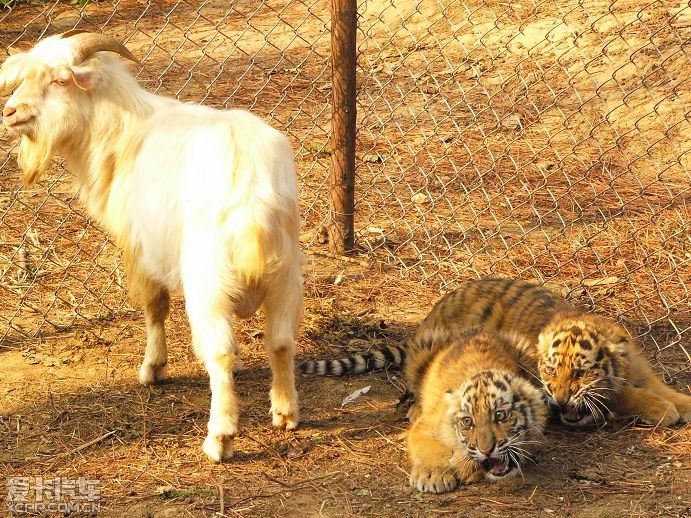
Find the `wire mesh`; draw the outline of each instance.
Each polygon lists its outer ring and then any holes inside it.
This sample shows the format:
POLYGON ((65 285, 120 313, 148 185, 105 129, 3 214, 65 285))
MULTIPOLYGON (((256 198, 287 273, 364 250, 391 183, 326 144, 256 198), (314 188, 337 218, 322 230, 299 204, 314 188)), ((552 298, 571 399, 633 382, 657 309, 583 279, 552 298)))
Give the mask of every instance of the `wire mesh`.
POLYGON ((360 244, 406 274, 414 273, 446 287, 467 276, 502 275, 544 281, 579 303, 623 320, 665 367, 689 369, 691 253, 689 201, 691 137, 689 133, 691 8, 687 2, 559 1, 498 2, 487 0, 402 2, 385 0, 363 3, 360 31, 359 151, 356 218, 360 244))
MULTIPOLYGON (((0 47, 29 48, 42 37, 75 28, 106 32, 124 42, 143 63, 138 79, 147 89, 186 101, 198 102, 222 108, 241 107, 253 111, 290 136, 299 159, 305 218, 321 220, 326 216, 328 199, 314 194, 325 191, 329 155, 322 152, 327 143, 330 120, 328 62, 330 44, 328 28, 328 4, 322 1, 268 2, 240 1, 172 2, 163 0, 142 2, 97 2, 80 7, 67 2, 17 4, 0 10, 0 47)), ((0 340, 5 344, 115 317, 129 310, 119 254, 106 235, 84 214, 70 187, 69 175, 60 164, 51 169, 48 181, 31 188, 23 188, 12 152, 14 144, 4 130, 0 134, 0 290, 0 320, 7 324, 0 332, 0 340)))
MULTIPOLYGON (((359 2, 358 118, 356 224, 358 247, 398 273, 449 289, 468 276, 503 275, 544 281, 575 301, 626 322, 670 375, 691 366, 688 346, 691 333, 691 237, 689 207, 691 176, 690 88, 691 8, 688 3, 615 1, 373 0, 359 2)), ((107 32, 124 42, 144 62, 138 78, 149 90, 218 107, 239 106, 253 111, 290 136, 297 154, 305 232, 317 237, 328 213, 330 101, 328 0, 201 2, 155 0, 134 2, 106 1, 80 6, 64 2, 8 4, 0 13, 0 47, 28 47, 43 36, 74 28, 107 32)), ((0 133, 0 319, 6 322, 0 344, 117 316, 128 310, 118 254, 106 235, 84 215, 68 184, 68 173, 57 163, 46 182, 34 189, 21 187, 8 135, 0 133)), ((315 237, 304 246, 319 246, 315 237)))

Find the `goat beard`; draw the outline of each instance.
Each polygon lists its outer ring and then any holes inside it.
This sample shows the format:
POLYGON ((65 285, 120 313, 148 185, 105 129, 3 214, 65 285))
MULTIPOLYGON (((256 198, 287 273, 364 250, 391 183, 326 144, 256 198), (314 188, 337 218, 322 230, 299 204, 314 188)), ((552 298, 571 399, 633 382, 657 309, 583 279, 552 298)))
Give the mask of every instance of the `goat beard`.
POLYGON ((53 154, 53 139, 48 135, 39 127, 30 135, 23 134, 21 140, 18 151, 17 161, 20 168, 23 172, 23 178, 25 185, 29 186, 33 184, 38 180, 48 167, 53 154))

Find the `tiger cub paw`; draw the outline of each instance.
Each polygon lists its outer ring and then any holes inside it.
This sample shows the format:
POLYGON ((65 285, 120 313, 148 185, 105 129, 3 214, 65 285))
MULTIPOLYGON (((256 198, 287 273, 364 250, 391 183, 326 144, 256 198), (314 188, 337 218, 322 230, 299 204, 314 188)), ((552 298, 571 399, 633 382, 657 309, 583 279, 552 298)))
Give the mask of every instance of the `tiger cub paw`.
POLYGON ((659 425, 665 427, 669 427, 678 423, 682 417, 673 403, 669 401, 662 400, 658 401, 651 401, 651 406, 638 416, 638 420, 643 423, 653 425, 659 425))
POLYGON ((476 470, 469 471, 463 474, 461 480, 461 484, 467 485, 479 482, 488 477, 485 471, 481 469, 474 469, 476 470))
POLYGON ((417 465, 412 468, 409 480, 410 485, 420 491, 424 492, 441 493, 450 491, 454 489, 458 486, 458 481, 451 467, 447 466, 443 467, 433 467, 417 465))
POLYGON ((456 467, 456 475, 460 480, 460 484, 467 485, 479 482, 487 478, 487 472, 476 462, 472 460, 467 456, 467 452, 460 450, 455 450, 451 458, 451 464, 456 467))
POLYGON ((691 397, 686 396, 675 401, 675 406, 680 415, 681 420, 684 422, 691 422, 691 397))
POLYGON ((410 423, 414 423, 421 414, 420 402, 416 401, 408 408, 406 415, 407 418, 410 423))

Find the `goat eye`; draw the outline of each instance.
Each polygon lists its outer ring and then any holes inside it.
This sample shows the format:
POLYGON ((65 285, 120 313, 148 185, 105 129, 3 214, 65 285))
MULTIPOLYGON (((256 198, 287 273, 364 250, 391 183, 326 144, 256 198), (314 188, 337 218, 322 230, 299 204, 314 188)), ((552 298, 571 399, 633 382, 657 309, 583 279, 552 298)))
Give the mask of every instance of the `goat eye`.
POLYGON ((508 412, 505 410, 497 410, 495 413, 495 417, 496 421, 500 422, 505 420, 508 416, 508 412))
POLYGON ((464 427, 468 429, 472 427, 473 425, 473 419, 470 417, 466 416, 461 418, 461 423, 463 426, 464 427))
POLYGON ((68 81, 66 79, 62 78, 57 78, 55 79, 51 82, 60 86, 64 86, 67 85, 68 81))

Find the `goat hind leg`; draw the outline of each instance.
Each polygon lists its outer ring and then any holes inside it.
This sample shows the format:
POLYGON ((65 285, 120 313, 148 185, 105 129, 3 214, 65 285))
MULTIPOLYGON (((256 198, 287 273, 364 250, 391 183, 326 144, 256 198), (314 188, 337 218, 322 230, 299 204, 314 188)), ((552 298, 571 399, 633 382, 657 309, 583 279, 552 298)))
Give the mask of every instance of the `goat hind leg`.
POLYGON ((212 395, 211 397, 210 416, 208 424, 208 433, 203 445, 203 450, 213 461, 218 462, 228 459, 233 456, 233 442, 238 429, 238 407, 234 391, 233 364, 236 354, 231 350, 222 351, 212 350, 206 352, 204 361, 209 375, 212 395))
POLYGON ((208 425, 208 433, 203 445, 203 450, 213 461, 219 462, 233 456, 233 440, 238 430, 238 409, 234 390, 233 365, 239 351, 238 345, 232 327, 230 301, 220 288, 214 289, 212 284, 206 279, 201 282, 195 278, 185 286, 186 307, 191 327, 195 352, 204 363, 209 375, 211 392, 210 415, 208 425))
POLYGON ((298 397, 295 385, 294 360, 295 348, 295 341, 302 313, 302 278, 300 272, 297 270, 290 273, 281 285, 270 288, 264 301, 264 308, 266 316, 266 333, 264 344, 267 350, 272 374, 272 387, 270 392, 272 423, 274 427, 292 430, 298 426, 299 420, 299 412, 298 397))

